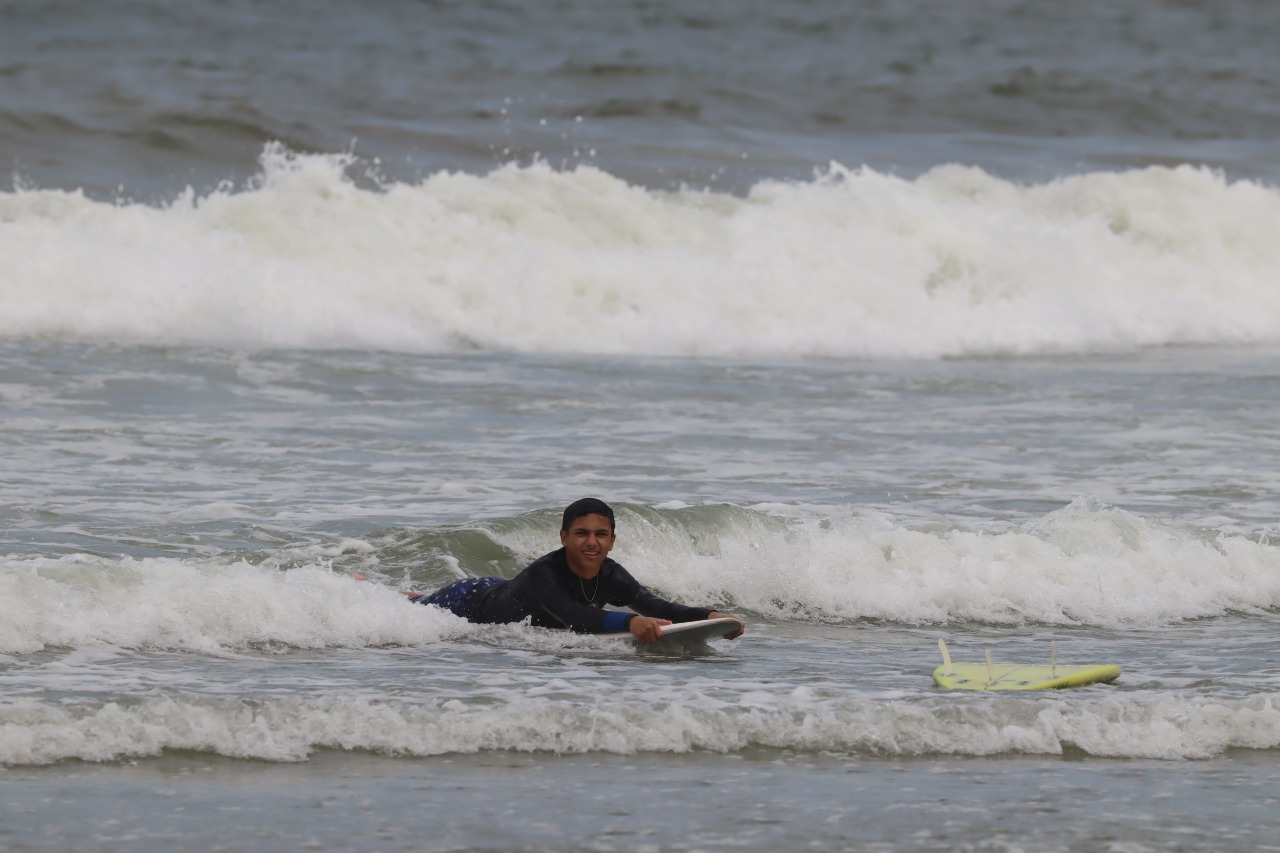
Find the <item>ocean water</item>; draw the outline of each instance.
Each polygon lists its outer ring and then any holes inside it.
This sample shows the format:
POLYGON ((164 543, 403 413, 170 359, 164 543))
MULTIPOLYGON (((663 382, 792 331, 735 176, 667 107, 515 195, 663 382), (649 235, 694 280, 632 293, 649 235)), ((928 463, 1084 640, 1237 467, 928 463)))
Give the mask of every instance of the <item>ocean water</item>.
POLYGON ((1266 2, 978 3, 691 2, 81 3, 0 2, 0 151, 11 174, 0 211, 0 850, 1273 850, 1280 757, 1280 302, 1279 11, 1266 2), (511 575, 554 546, 562 506, 590 494, 618 509, 618 560, 662 595, 741 614, 747 635, 683 654, 517 626, 475 626, 400 596, 463 576, 511 575), (1046 694, 946 693, 931 683, 941 638, 956 658, 1119 664, 1119 682, 1046 694))

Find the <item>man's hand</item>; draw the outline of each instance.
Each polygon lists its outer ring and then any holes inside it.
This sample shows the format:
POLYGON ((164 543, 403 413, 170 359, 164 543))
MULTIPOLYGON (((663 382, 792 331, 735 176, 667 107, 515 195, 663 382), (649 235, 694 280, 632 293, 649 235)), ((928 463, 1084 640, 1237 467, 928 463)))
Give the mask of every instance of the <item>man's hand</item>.
POLYGON ((743 634, 745 630, 745 626, 739 618, 730 614, 717 611, 713 611, 708 615, 708 619, 726 618, 730 618, 738 620, 740 626, 731 632, 724 635, 724 639, 735 639, 743 634))
POLYGON ((646 644, 656 642, 661 636, 661 626, 673 624, 668 620, 638 615, 630 619, 628 627, 630 631, 637 639, 646 644))

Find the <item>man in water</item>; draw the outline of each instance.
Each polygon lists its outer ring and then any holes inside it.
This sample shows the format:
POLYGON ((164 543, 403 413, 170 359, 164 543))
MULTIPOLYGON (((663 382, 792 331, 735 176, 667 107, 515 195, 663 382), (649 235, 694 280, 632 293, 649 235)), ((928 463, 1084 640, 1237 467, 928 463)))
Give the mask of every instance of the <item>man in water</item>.
MULTIPOLYGON (((564 510, 560 535, 562 547, 534 561, 512 580, 495 577, 459 579, 430 594, 406 593, 417 603, 437 605, 475 623, 515 623, 529 619, 534 626, 568 629, 580 633, 630 633, 643 642, 652 643, 661 637, 661 625, 729 616, 718 611, 687 606, 663 600, 640 584, 622 565, 607 557, 616 540, 614 512, 607 503, 591 497, 576 501, 564 510), (603 610, 604 604, 630 607, 637 613, 603 610)), ((740 626, 725 637, 734 639, 744 631, 740 626)))

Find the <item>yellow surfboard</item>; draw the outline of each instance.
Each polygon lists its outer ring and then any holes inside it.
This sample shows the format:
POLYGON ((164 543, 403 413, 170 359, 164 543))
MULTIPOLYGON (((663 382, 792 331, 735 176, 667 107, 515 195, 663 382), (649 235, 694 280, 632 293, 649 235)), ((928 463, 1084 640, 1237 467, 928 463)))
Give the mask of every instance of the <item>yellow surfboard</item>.
POLYGON ((1057 689, 1112 682, 1121 675, 1121 667, 1109 664, 1087 665, 1059 665, 1056 661, 1056 645, 1053 651, 1050 664, 1023 664, 993 663, 988 651, 985 663, 952 663, 945 641, 938 639, 939 646, 944 664, 933 671, 935 684, 948 689, 989 690, 1030 690, 1057 689))

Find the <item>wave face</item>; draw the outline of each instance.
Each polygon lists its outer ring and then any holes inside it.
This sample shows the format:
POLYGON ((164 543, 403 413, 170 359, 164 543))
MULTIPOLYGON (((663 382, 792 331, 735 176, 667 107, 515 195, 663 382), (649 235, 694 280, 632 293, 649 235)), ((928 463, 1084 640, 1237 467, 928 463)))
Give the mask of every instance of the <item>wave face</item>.
POLYGON ((348 156, 301 156, 272 144, 263 153, 259 178, 246 187, 184 193, 165 205, 96 201, 76 192, 21 190, 0 194, 0 277, 7 283, 0 338, 248 348, 303 348, 441 352, 595 353, 627 355, 882 359, 1104 352, 1174 344, 1273 344, 1280 340, 1280 250, 1271 225, 1280 219, 1280 191, 1189 166, 1086 174, 1034 185, 1013 184, 974 168, 942 166, 911 180, 833 165, 807 182, 761 181, 743 196, 700 190, 665 192, 642 188, 591 167, 506 166, 484 176, 441 172, 418 183, 368 184, 365 165, 348 156))
MULTIPOLYGON (((1083 500, 1034 522, 1002 533, 959 529, 915 529, 860 517, 793 520, 738 507, 656 510, 621 506, 619 560, 668 598, 716 606, 789 625, 849 625, 869 621, 906 625, 1082 626, 1107 629, 1152 628, 1237 613, 1261 614, 1280 607, 1280 552, 1255 538, 1168 524, 1083 500)), ((511 575, 548 548, 545 513, 459 531, 397 532, 322 548, 284 550, 259 563, 200 557, 110 558, 81 554, 59 557, 5 557, 0 562, 0 654, 26 654, 56 648, 90 648, 103 644, 132 649, 234 653, 266 647, 363 649, 392 645, 418 646, 472 636, 480 629, 426 608, 406 608, 394 587, 432 589, 459 575, 511 575), (353 583, 346 575, 367 572, 370 583, 353 583)))
POLYGON ((748 637, 685 659, 656 660, 628 643, 516 625, 473 625, 439 609, 409 604, 395 587, 431 588, 459 575, 510 574, 545 548, 551 509, 462 527, 390 530, 325 546, 287 546, 246 559, 238 553, 132 558, 80 555, 0 557, 0 766, 128 760, 182 750, 269 761, 301 761, 319 750, 355 750, 391 756, 429 756, 499 750, 555 754, 784 751, 869 757, 1059 755, 1184 759, 1280 748, 1280 696, 1275 672, 1264 667, 1280 602, 1280 557, 1265 539, 1168 524, 1083 499, 1026 525, 994 532, 934 525, 909 529, 870 514, 803 518, 738 506, 616 507, 625 543, 614 553, 665 596, 734 610, 749 620, 748 637), (943 635, 957 660, 980 659, 984 646, 1000 659, 1048 662, 1054 640, 1060 663, 1117 660, 1125 670, 1117 685, 1025 695, 955 695, 936 690, 929 679, 943 635))
POLYGON ((1148 519, 1085 497, 1060 510, 1013 529, 988 531, 943 525, 906 526, 870 515, 805 519, 787 523, 753 511, 731 509, 712 535, 675 513, 676 521, 625 528, 629 543, 619 561, 634 555, 652 583, 680 600, 711 600, 778 620, 838 623, 866 619, 905 624, 1080 625, 1111 629, 1158 626, 1240 612, 1257 613, 1280 608, 1280 551, 1270 541, 1148 519))

